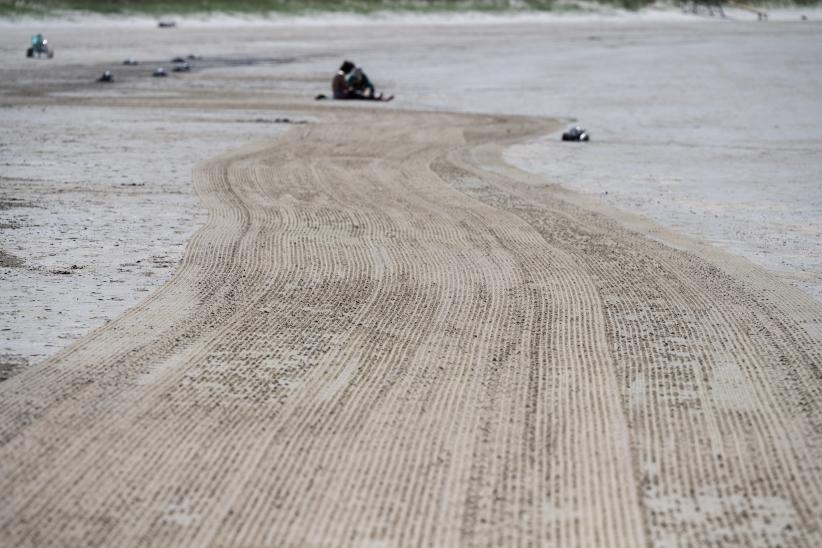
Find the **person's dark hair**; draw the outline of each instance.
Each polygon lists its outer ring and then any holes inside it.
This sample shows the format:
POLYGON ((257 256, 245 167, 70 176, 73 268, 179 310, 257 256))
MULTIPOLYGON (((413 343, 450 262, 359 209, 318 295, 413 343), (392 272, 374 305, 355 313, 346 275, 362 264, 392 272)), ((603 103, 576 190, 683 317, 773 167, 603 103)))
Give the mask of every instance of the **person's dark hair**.
POLYGON ((340 67, 340 70, 346 74, 350 72, 355 68, 355 64, 351 61, 345 60, 340 67))

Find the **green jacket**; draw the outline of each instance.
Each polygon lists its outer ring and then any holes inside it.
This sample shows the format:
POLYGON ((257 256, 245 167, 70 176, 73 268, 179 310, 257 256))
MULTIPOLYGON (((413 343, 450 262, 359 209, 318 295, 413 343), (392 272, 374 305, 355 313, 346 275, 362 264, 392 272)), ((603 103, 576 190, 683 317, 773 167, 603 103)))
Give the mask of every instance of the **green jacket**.
POLYGON ((346 77, 346 82, 349 87, 354 90, 362 92, 368 89, 372 94, 374 91, 374 87, 365 73, 361 71, 361 76, 358 80, 352 71, 346 77))

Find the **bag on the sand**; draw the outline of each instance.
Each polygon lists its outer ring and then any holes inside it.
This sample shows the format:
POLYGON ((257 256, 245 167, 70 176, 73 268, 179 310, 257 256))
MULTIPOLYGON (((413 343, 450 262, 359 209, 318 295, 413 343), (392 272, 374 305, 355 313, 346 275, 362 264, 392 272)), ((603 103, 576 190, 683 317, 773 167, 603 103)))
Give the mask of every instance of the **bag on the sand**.
POLYGON ((574 127, 570 129, 562 134, 562 141, 589 141, 589 135, 587 131, 582 128, 578 126, 574 126, 574 127))

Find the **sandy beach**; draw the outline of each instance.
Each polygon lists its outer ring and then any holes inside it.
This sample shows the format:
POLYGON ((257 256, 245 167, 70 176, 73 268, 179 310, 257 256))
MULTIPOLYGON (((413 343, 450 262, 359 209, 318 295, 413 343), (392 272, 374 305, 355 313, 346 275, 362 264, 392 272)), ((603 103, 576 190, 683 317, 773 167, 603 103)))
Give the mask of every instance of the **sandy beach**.
POLYGON ((57 53, 53 60, 25 60, 22 48, 37 29, 29 22, 0 22, 0 380, 0 545, 300 546, 501 545, 604 546, 816 546, 822 543, 822 381, 822 204, 821 17, 785 11, 763 24, 739 12, 729 21, 658 11, 631 16, 518 17, 453 16, 267 20, 182 20, 176 29, 158 29, 151 19, 95 19, 41 23, 57 53), (314 101, 343 57, 362 64, 379 88, 398 96, 386 105, 314 101), (152 69, 191 54, 193 71, 152 79, 152 69), (560 143, 558 134, 573 122, 592 130, 591 143, 560 143), (107 68, 116 74, 111 85, 93 82, 107 68))

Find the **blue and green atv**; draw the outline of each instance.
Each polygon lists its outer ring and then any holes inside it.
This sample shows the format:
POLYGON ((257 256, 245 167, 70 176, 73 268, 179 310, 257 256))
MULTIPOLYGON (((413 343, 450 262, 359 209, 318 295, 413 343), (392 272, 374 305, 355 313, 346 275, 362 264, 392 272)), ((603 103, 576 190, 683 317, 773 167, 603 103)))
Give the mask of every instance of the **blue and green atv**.
POLYGON ((48 40, 43 37, 43 35, 39 33, 31 37, 31 47, 27 48, 26 55, 28 57, 34 57, 36 53, 38 58, 44 55, 51 59, 54 55, 54 49, 48 44, 48 40))

